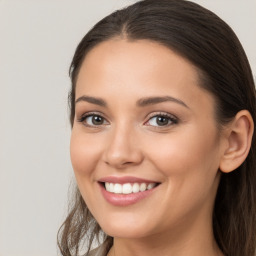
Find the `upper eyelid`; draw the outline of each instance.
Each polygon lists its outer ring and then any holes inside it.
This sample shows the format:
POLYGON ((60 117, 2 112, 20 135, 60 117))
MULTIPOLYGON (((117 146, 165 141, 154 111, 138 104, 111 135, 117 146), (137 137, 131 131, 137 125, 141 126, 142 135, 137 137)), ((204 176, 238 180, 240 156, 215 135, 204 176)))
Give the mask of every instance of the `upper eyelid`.
MULTIPOLYGON (((156 116, 166 116, 175 118, 179 119, 176 116, 167 112, 161 111, 155 111, 157 112, 153 112, 147 115, 146 118, 150 118, 156 116)), ((90 111, 83 113, 81 116, 81 117, 93 115, 98 115, 100 116, 108 119, 108 117, 106 117, 106 115, 100 112, 96 111, 90 111)))
POLYGON ((150 113, 147 117, 147 121, 148 120, 151 118, 158 116, 163 116, 168 117, 173 119, 177 119, 177 120, 179 119, 176 115, 168 113, 169 112, 158 111, 160 112, 154 112, 150 113))
POLYGON ((102 113, 97 111, 88 111, 90 112, 86 112, 80 115, 80 117, 78 119, 84 118, 89 116, 93 116, 94 115, 99 116, 103 118, 107 121, 109 122, 107 117, 102 113))
POLYGON ((81 123, 85 126, 89 128, 99 129, 101 127, 109 124, 110 123, 101 113, 95 112, 87 112, 83 114, 78 118, 77 117, 77 122, 81 123), (105 122, 107 122, 107 124, 93 125, 89 124, 86 122, 85 121, 88 117, 92 117, 90 116, 99 116, 104 119, 105 122))
POLYGON ((172 123, 167 125, 161 126, 153 126, 151 127, 163 129, 173 125, 179 123, 180 119, 176 116, 167 112, 165 112, 159 111, 161 112, 156 112, 150 113, 146 120, 143 124, 144 125, 149 126, 151 125, 147 125, 151 119, 156 117, 159 116, 163 116, 167 118, 169 118, 172 123))
MULTIPOLYGON (((155 111, 150 113, 145 117, 146 121, 143 122, 143 124, 147 123, 150 119, 154 117, 161 116, 169 117, 170 119, 174 119, 178 121, 179 119, 176 115, 163 111, 155 111)), ((108 122, 110 123, 110 119, 104 114, 102 112, 96 111, 89 111, 79 115, 79 117, 77 119, 78 121, 89 116, 96 115, 97 115, 103 118, 108 122)))
POLYGON ((166 112, 159 112, 155 113, 151 113, 150 115, 155 116, 160 116, 161 115, 165 116, 176 117, 174 115, 166 112))

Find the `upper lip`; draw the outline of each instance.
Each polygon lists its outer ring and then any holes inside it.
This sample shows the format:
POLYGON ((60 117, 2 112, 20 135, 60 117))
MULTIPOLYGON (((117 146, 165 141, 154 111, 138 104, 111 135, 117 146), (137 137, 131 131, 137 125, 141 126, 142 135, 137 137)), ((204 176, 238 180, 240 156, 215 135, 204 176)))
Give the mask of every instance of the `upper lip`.
POLYGON ((161 183, 153 180, 150 180, 142 178, 130 176, 124 176, 120 177, 116 176, 108 176, 99 179, 98 182, 103 182, 123 184, 128 183, 161 183))

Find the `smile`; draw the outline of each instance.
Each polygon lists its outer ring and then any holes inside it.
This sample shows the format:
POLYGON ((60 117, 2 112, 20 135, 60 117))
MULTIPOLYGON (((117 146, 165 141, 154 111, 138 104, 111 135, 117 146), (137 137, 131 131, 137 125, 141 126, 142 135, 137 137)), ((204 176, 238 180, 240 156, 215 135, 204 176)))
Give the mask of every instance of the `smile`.
POLYGON ((117 194, 126 194, 137 193, 152 189, 153 188, 157 186, 157 183, 148 183, 150 184, 144 183, 124 183, 126 184, 113 183, 105 182, 105 189, 109 192, 117 194))
POLYGON ((161 183, 150 180, 143 179, 134 177, 121 177, 109 176, 111 177, 106 177, 99 180, 98 181, 99 186, 104 199, 112 205, 117 206, 127 206, 132 205, 137 203, 143 199, 149 197, 158 187, 161 183))

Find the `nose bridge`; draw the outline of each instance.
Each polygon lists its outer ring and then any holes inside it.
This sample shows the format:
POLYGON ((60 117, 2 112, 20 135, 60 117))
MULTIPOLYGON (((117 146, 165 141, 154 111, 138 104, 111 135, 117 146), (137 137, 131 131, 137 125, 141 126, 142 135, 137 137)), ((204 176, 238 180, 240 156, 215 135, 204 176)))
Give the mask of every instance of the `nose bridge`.
POLYGON ((105 162, 113 167, 118 168, 123 168, 129 165, 134 165, 139 164, 142 160, 142 153, 139 147, 136 134, 136 129, 132 126, 125 122, 121 122, 116 124, 110 132, 109 137, 108 144, 106 145, 104 157, 105 162))

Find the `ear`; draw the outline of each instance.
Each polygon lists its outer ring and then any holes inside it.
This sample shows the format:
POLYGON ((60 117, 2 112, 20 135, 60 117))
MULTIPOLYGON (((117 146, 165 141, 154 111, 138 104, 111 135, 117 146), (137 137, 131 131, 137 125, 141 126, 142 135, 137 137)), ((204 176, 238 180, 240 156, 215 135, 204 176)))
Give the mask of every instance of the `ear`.
POLYGON ((249 152, 251 145, 254 128, 254 123, 250 112, 246 110, 241 110, 243 111, 238 112, 233 121, 232 120, 228 127, 227 140, 227 145, 221 158, 220 165, 219 167, 222 172, 227 173, 232 171, 239 167, 245 160, 249 152))

